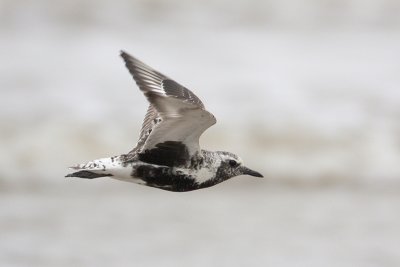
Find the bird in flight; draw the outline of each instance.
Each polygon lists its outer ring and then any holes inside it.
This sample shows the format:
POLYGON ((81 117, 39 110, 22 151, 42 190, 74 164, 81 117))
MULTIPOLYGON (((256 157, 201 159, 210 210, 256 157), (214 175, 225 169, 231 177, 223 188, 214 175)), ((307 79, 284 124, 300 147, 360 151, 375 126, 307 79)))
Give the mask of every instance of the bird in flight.
POLYGON ((150 104, 146 113, 137 144, 129 153, 107 158, 98 159, 69 168, 75 171, 65 176, 92 179, 102 177, 108 177, 175 192, 185 192, 209 187, 218 184, 238 175, 249 175, 257 177, 263 177, 261 174, 244 166, 241 158, 231 152, 219 151, 209 151, 201 149, 199 145, 199 139, 203 132, 216 123, 215 117, 207 110, 202 102, 193 92, 123 51, 121 51, 121 56, 139 88, 144 94, 150 104))

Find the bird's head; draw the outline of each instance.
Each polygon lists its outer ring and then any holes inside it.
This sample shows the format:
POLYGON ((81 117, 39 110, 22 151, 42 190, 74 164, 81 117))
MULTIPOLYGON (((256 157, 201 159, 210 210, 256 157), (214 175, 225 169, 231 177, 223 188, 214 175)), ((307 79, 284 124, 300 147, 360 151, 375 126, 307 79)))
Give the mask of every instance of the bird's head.
POLYGON ((263 178, 263 175, 246 167, 241 163, 243 163, 240 157, 232 153, 228 152, 221 151, 217 151, 217 153, 220 157, 221 159, 221 163, 219 167, 216 175, 224 179, 228 179, 236 176, 243 175, 249 175, 251 176, 263 178))

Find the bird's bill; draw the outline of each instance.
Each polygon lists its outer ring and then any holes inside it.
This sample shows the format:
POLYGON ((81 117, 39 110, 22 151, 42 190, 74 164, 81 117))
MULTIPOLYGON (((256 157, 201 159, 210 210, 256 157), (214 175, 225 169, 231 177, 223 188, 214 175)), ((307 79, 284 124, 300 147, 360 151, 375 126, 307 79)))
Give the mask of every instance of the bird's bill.
POLYGON ((241 172, 246 175, 250 175, 251 176, 263 178, 263 175, 258 172, 252 170, 248 168, 243 166, 241 169, 241 172))

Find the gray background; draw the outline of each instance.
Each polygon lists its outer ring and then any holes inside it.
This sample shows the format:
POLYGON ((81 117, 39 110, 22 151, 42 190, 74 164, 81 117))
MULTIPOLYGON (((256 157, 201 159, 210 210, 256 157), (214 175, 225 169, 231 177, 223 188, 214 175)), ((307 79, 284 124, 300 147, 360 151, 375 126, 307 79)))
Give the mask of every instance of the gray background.
POLYGON ((400 2, 393 0, 359 0, 209 1, 93 1, 12 1, 0 0, 0 265, 5 266, 400 266, 400 205, 400 2), (118 55, 122 48, 194 91, 217 118, 218 123, 207 131, 201 139, 202 148, 233 151, 240 155, 248 166, 263 173, 266 179, 241 176, 209 189, 177 194, 108 179, 84 180, 63 178, 70 165, 129 151, 135 145, 147 104, 118 55))

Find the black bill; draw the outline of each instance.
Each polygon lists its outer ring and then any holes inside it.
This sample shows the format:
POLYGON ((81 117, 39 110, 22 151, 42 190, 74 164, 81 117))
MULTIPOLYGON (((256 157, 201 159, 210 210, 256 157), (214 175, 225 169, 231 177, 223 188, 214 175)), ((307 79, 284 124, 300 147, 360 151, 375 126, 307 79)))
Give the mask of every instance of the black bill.
POLYGON ((263 178, 263 175, 258 172, 252 170, 246 167, 242 167, 241 170, 243 174, 252 176, 257 177, 263 178))

